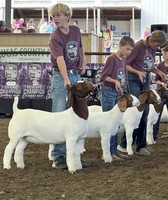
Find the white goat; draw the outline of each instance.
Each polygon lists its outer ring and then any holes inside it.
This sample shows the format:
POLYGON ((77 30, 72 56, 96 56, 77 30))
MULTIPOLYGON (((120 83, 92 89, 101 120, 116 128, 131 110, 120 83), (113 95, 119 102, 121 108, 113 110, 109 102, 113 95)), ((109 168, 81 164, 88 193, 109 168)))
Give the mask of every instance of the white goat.
MULTIPOLYGON (((88 106, 89 112, 89 113, 92 112, 102 112, 102 107, 98 105, 90 105, 92 106, 88 106)), ((48 154, 48 158, 49 160, 53 160, 51 153, 53 151, 54 147, 55 146, 51 144, 49 145, 48 154)), ((86 150, 84 149, 82 150, 80 151, 83 152, 86 150)), ((53 167, 55 167, 54 161, 53 163, 53 167)))
POLYGON ((110 138, 117 133, 120 122, 124 113, 127 108, 133 106, 138 106, 139 104, 139 100, 134 96, 129 94, 125 94, 121 96, 120 96, 117 103, 110 111, 104 112, 99 112, 93 111, 95 112, 89 112, 89 128, 87 133, 86 138, 94 138, 101 137, 101 142, 103 153, 103 157, 105 162, 110 162, 112 161, 112 157, 110 151, 110 138))
POLYGON ((127 147, 127 151, 128 155, 133 155, 132 144, 133 140, 132 135, 135 128, 136 130, 139 126, 140 121, 144 110, 147 103, 148 104, 159 104, 161 101, 160 97, 158 94, 155 90, 147 90, 149 91, 144 91, 140 94, 138 98, 139 98, 140 102, 140 106, 136 107, 132 107, 127 109, 124 114, 122 120, 121 119, 120 130, 118 131, 122 131, 125 130, 126 132, 127 147))
POLYGON ((159 117, 161 109, 162 108, 165 101, 168 97, 168 89, 164 87, 161 87, 158 91, 159 96, 160 94, 161 100, 160 104, 153 104, 155 105, 151 104, 149 106, 149 112, 147 120, 147 132, 146 139, 148 144, 151 145, 155 143, 154 141, 153 134, 153 126, 157 121, 159 117))
POLYGON ((9 124, 8 131, 8 135, 10 139, 8 144, 5 149, 3 160, 3 168, 7 169, 11 169, 11 162, 12 154, 15 148, 14 159, 16 163, 18 168, 23 168, 25 167, 23 155, 24 150, 28 143, 29 142, 40 144, 53 144, 66 143, 67 155, 67 164, 69 172, 73 173, 77 170, 82 168, 80 157, 79 149, 81 149, 80 144, 80 140, 85 137, 88 127, 88 111, 87 104, 85 98, 93 89, 93 84, 89 82, 80 82, 73 85, 68 89, 71 94, 72 102, 72 107, 62 112, 57 112, 53 113, 39 110, 27 109, 21 110, 17 108, 18 100, 16 96, 13 105, 13 110, 14 114, 9 124))

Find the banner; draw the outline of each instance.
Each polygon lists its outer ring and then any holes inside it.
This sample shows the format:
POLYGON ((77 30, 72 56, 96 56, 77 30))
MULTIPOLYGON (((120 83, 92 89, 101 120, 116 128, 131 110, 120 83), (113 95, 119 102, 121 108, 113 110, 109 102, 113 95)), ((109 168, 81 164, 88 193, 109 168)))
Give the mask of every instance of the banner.
POLYGON ((0 47, 0 53, 1 51, 0 58, 0 62, 39 62, 43 63, 50 62, 50 55, 49 53, 50 51, 48 47, 0 47), (46 52, 46 54, 42 54, 39 52, 46 52), (17 53, 18 52, 26 52, 27 50, 27 53, 17 53), (30 53, 29 52, 29 51, 34 52, 34 54, 30 53), (12 52, 12 54, 11 54, 7 52, 12 52), (15 53, 16 52, 16 55, 15 53))
POLYGON ((4 63, 0 63, 0 97, 5 98, 12 98, 15 96, 19 96, 19 98, 26 98, 37 99, 42 98, 46 99, 51 98, 50 91, 51 79, 50 75, 51 69, 51 64, 49 63, 33 63, 21 62, 17 63, 13 62, 10 63, 6 62, 2 62, 4 63))

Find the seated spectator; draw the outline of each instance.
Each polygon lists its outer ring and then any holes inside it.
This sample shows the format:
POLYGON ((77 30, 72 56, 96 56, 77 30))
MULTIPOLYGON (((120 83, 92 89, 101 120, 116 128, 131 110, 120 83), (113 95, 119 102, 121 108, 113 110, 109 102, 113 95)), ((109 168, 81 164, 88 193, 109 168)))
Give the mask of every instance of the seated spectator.
POLYGON ((20 18, 19 23, 20 21, 20 24, 22 27, 26 27, 26 25, 24 21, 24 18, 20 18))
POLYGON ((37 27, 39 33, 47 33, 47 23, 44 18, 41 18, 41 19, 37 27))
POLYGON ((27 28, 27 32, 30 33, 36 33, 34 19, 32 18, 30 18, 26 26, 27 28))
POLYGON ((26 26, 24 26, 22 21, 18 20, 20 21, 16 21, 15 28, 13 31, 13 33, 26 33, 27 31, 26 26))
POLYGON ((9 33, 12 32, 12 29, 11 29, 7 27, 6 26, 6 22, 4 20, 0 20, 0 33, 7 32, 9 33))
POLYGON ((16 28, 16 19, 13 19, 11 25, 12 30, 14 31, 16 28))
POLYGON ((53 21, 50 20, 48 23, 47 28, 47 33, 51 33, 50 34, 54 32, 56 30, 56 26, 53 21))

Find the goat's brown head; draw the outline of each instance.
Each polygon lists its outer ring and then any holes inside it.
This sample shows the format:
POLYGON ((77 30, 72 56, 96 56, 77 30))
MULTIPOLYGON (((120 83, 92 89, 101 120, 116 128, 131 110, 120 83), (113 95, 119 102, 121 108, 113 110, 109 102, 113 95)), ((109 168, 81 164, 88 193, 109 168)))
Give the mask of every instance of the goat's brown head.
POLYGON ((139 96, 140 104, 146 104, 144 103, 153 104, 159 104, 161 101, 161 99, 159 95, 155 90, 151 89, 150 90, 146 90, 142 91, 142 92, 139 96))
POLYGON ((128 107, 136 106, 140 106, 138 105, 140 104, 138 98, 133 95, 127 93, 122 95, 121 95, 118 100, 118 104, 119 108, 121 111, 121 112, 125 112, 128 107))
POLYGON ((72 97, 75 96, 81 98, 81 99, 86 97, 90 92, 94 90, 94 87, 92 83, 88 81, 87 82, 85 81, 80 81, 70 86, 67 86, 68 93, 67 94, 68 99, 67 104, 70 105, 71 103, 72 97))
POLYGON ((81 98, 85 98, 92 90, 93 92, 94 87, 92 83, 91 82, 81 81, 79 82, 78 82, 71 86, 73 87, 70 88, 71 92, 72 93, 77 96, 81 98))

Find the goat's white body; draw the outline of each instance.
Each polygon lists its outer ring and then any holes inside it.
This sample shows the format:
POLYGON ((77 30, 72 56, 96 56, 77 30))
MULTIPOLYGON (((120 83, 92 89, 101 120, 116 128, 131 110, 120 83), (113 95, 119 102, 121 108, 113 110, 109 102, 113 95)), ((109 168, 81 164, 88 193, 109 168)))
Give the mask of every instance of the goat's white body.
MULTIPOLYGON (((100 137, 101 138, 101 142, 103 153, 103 157, 105 162, 110 162, 112 161, 112 157, 110 151, 110 138, 116 134, 117 134, 119 127, 121 121, 124 113, 123 111, 122 113, 117 103, 110 111, 104 112, 101 111, 100 106, 95 106, 95 108, 93 112, 92 111, 93 109, 89 107, 88 106, 89 112, 89 118, 88 120, 89 124, 89 128, 86 137, 89 138, 96 138, 100 137), (97 111, 96 113, 96 109, 97 107, 97 111)), ((132 106, 137 106, 139 105, 139 101, 135 96, 131 95, 133 99, 132 106)))
MULTIPOLYGON (((116 125, 117 129, 117 130, 115 128, 115 133, 118 131, 123 131, 126 130, 127 148, 128 155, 133 155, 132 144, 132 136, 134 129, 138 128, 139 126, 140 121, 143 113, 143 111, 139 112, 137 108, 138 107, 130 107, 126 109, 126 110, 122 115, 122 119, 115 118, 113 115, 113 117, 105 118, 106 120, 107 121, 103 120, 103 125, 97 119, 96 125, 98 126, 102 126, 103 129, 105 127, 110 128, 105 124, 109 124, 109 121, 112 121, 111 126, 114 125, 116 125), (119 126, 119 130, 118 130, 118 126, 119 126), (116 124, 114 124, 115 122, 116 124)), ((93 130, 90 130, 90 118, 93 114, 93 113, 97 111, 97 112, 101 112, 101 110, 100 106, 95 106, 94 109, 90 109, 91 105, 89 108, 90 115, 89 118, 89 131, 91 135, 92 136, 94 132, 93 130), (92 114, 90 113, 93 112, 92 114)), ((96 114, 97 116, 99 115, 97 114, 96 114)), ((113 131, 110 132, 113 133, 113 131)), ((88 136, 88 133, 87 134, 88 136)))
POLYGON ((167 107, 168 106, 164 105, 162 114, 160 120, 160 122, 168 122, 168 112, 167 107))
MULTIPOLYGON (((133 153, 132 144, 133 140, 132 135, 135 128, 136 130, 139 126, 140 121, 143 113, 143 111, 140 111, 136 108, 138 107, 130 107, 126 109, 126 110, 123 114, 122 119, 119 121, 119 125, 118 126, 118 122, 116 123, 119 128, 119 132, 125 130, 126 132, 127 147, 127 151, 128 155, 133 155, 134 151, 133 153)), ((112 122, 113 124, 113 119, 107 118, 109 119, 104 118, 103 123, 100 125, 104 127, 106 123, 112 122)), ((156 96, 157 100, 160 101, 160 96, 155 92, 157 91, 152 90, 156 96)), ((98 108, 97 106, 97 112, 101 111, 100 110, 99 106, 98 108)), ((97 122, 98 127, 100 123, 101 122, 97 122)), ((90 128, 90 124, 89 122, 89 126, 90 128)), ((94 111, 96 108, 95 106, 95 108, 94 111)), ((90 109, 89 110, 90 112, 90 109)))
POLYGON ((120 124, 120 128, 119 131, 121 131, 125 130, 126 132, 127 147, 127 151, 128 155, 133 155, 132 144, 133 141, 132 136, 134 129, 137 129, 139 126, 140 121, 143 113, 143 111, 138 111, 137 107, 129 107, 131 108, 127 108, 127 109, 123 115, 123 117, 120 124))
POLYGON ((99 105, 90 105, 92 106, 88 106, 89 112, 89 113, 92 112, 101 112, 102 111, 102 107, 99 105))
POLYGON ((78 169, 82 168, 80 160, 80 154, 78 150, 80 147, 78 141, 84 138, 88 129, 88 120, 84 120, 74 113, 72 107, 65 111, 53 113, 49 112, 29 109, 20 110, 14 107, 14 113, 12 118, 9 124, 8 130, 8 134, 10 141, 6 147, 3 158, 4 168, 9 169, 11 168, 11 163, 10 165, 12 154, 16 146, 14 158, 15 162, 17 163, 17 167, 21 168, 25 167, 23 156, 24 150, 28 143, 29 142, 41 144, 53 144, 66 143, 67 155, 67 161, 68 169, 72 174, 78 169))
POLYGON ((160 111, 158 114, 156 111, 154 107, 154 105, 150 104, 149 107, 149 112, 147 120, 147 130, 146 139, 148 144, 150 145, 154 144, 153 131, 153 125, 156 124, 157 121, 159 117, 160 111))
POLYGON ((105 112, 90 112, 89 114, 89 118, 88 123, 89 121, 89 127, 88 131, 86 135, 87 138, 96 138, 101 137, 101 142, 103 153, 103 157, 105 162, 110 162, 112 161, 112 157, 110 151, 110 140, 111 136, 113 136, 117 133, 119 125, 123 115, 123 112, 121 112, 117 104, 109 111, 105 112))

